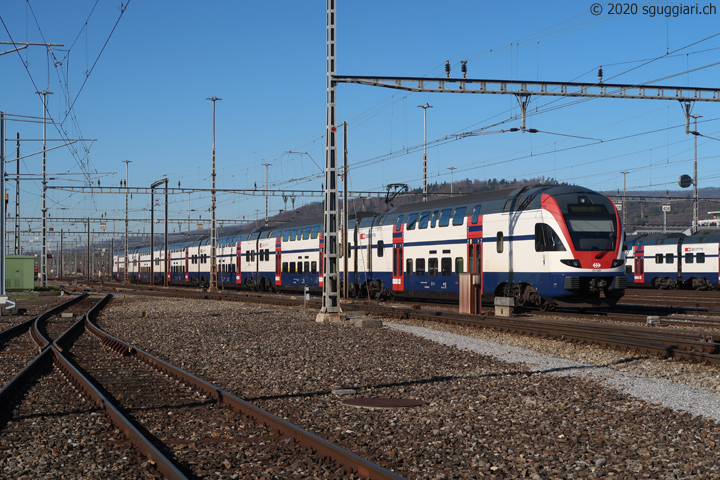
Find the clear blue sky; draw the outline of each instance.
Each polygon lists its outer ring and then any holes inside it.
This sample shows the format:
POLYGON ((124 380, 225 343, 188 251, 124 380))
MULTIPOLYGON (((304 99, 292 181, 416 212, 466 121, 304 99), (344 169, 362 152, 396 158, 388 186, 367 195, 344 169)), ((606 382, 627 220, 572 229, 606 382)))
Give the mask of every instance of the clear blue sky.
MULTIPOLYGON (((271 189, 320 189, 323 182, 325 110, 325 1, 230 2, 126 1, 123 15, 120 2, 83 0, 4 0, 0 5, 0 41, 63 43, 50 58, 42 46, 0 56, 0 110, 16 116, 42 116, 42 103, 36 91, 49 89, 49 112, 68 138, 93 138, 95 142, 48 152, 49 185, 83 185, 83 170, 103 186, 119 186, 129 159, 130 187, 145 187, 167 174, 173 187, 210 188, 213 104, 205 99, 216 95, 217 188, 263 188, 267 162, 271 189)), ((622 190, 624 169, 629 190, 677 189, 677 176, 692 173, 693 138, 685 134, 683 110, 678 102, 600 99, 584 101, 533 96, 527 127, 550 133, 501 133, 521 124, 515 96, 421 94, 342 83, 338 88, 338 121, 348 121, 351 190, 382 191, 388 183, 422 184, 423 116, 421 105, 429 102, 427 134, 429 143, 460 133, 483 129, 487 134, 434 145, 428 151, 429 183, 450 181, 450 166, 456 179, 552 177, 600 190, 622 190)), ((605 2, 600 16, 591 14, 592 1, 506 2, 456 1, 337 1, 337 74, 444 77, 444 61, 451 60, 453 76, 460 76, 459 61, 467 60, 469 78, 596 82, 598 66, 603 65, 605 82, 720 87, 720 28, 720 14, 671 16, 642 14, 644 7, 664 9, 683 4, 669 0, 637 4, 637 14, 611 15, 605 2)), ((124 218, 124 196, 49 191, 49 217, 124 218)), ((218 195, 218 219, 264 217, 264 197, 218 195)), ((718 185, 720 141, 701 138, 698 143, 700 187, 718 185)), ((189 202, 192 216, 209 220, 210 194, 173 196, 170 218, 187 218, 189 202)), ((697 102, 692 113, 701 115, 699 132, 720 139, 720 104, 697 102)), ((21 184, 22 216, 41 217, 40 181, 21 184)), ((42 138, 41 124, 8 120, 7 137, 42 138)), ((133 195, 130 217, 148 218, 149 197, 133 195)), ((21 173, 41 174, 40 155, 22 160, 21 173)), ((282 198, 270 197, 270 215, 285 207, 282 198)), ((22 155, 41 150, 40 142, 24 142, 22 155)), ((15 142, 6 144, 8 159, 15 158, 15 142)), ((58 138, 56 127, 48 126, 48 138, 58 138)), ((298 198, 295 206, 318 199, 298 198)), ((14 181, 7 188, 13 200, 14 181)), ((711 2, 691 3, 702 8, 711 2)))

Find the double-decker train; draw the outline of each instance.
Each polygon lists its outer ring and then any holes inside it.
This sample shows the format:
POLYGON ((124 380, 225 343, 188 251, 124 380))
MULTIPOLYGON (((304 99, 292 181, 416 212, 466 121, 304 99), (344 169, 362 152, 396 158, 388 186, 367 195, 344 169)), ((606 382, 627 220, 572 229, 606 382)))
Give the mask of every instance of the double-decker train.
POLYGON ((653 233, 627 236, 627 282, 635 286, 650 286, 662 289, 673 289, 684 288, 701 290, 718 289, 720 282, 720 229, 702 231, 689 235, 681 233, 653 233))
MULTIPOLYGON (((513 296, 519 305, 532 305, 547 309, 559 306, 612 306, 622 297, 626 288, 624 234, 615 206, 606 196, 579 186, 542 185, 509 190, 459 196, 393 207, 381 214, 363 213, 348 221, 346 239, 340 239, 340 278, 352 295, 364 297, 457 298, 459 294, 459 278, 462 273, 475 274, 484 299, 494 296, 513 296)), ((286 291, 322 288, 324 244, 322 220, 290 222, 268 227, 245 227, 216 239, 217 283, 220 288, 238 287, 286 291)), ((156 246, 153 253, 148 247, 132 249, 128 254, 128 275, 131 281, 149 282, 152 270, 155 284, 169 283, 207 286, 210 279, 211 240, 206 237, 199 240, 156 246)), ((122 280, 125 273, 124 252, 116 252, 113 264, 114 277, 122 280)))

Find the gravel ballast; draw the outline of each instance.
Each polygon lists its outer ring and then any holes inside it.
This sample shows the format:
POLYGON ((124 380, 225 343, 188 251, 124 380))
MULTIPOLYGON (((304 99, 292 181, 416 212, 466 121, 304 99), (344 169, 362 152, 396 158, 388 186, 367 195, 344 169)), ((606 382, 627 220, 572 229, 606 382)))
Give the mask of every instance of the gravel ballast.
POLYGON ((114 299, 99 318, 99 325, 108 332, 269 411, 412 479, 478 478, 654 478, 720 478, 719 370, 713 367, 689 365, 578 345, 450 327, 429 330, 420 322, 385 323, 389 328, 355 328, 352 323, 316 324, 316 312, 259 305, 135 297, 114 299), (419 399, 429 403, 424 406, 399 409, 363 409, 343 405, 341 400, 358 397, 419 399), (353 389, 355 394, 335 395, 338 389, 353 389), (687 380, 697 372, 697 380, 687 380))

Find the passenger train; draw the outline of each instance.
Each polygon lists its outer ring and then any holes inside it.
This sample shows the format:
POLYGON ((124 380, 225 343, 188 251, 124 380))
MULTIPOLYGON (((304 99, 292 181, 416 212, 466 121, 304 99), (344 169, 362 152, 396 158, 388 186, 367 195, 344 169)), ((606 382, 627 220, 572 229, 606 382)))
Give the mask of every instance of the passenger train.
POLYGON ((649 286, 661 289, 675 289, 682 288, 702 290, 717 289, 720 283, 720 230, 704 230, 688 236, 682 233, 654 233, 627 236, 627 281, 631 286, 649 286))
MULTIPOLYGON (((350 295, 377 298, 459 298, 459 276, 465 272, 477 275, 479 291, 487 301, 493 296, 513 296, 519 306, 532 305, 547 309, 563 306, 586 307, 615 305, 626 289, 624 234, 615 206, 607 197, 583 187, 560 185, 541 185, 516 189, 458 196, 394 207, 381 214, 363 213, 348 221, 348 238, 341 240, 340 279, 345 283, 344 264, 347 259, 347 278, 350 295)), ((268 227, 247 227, 216 239, 217 279, 219 288, 240 287, 265 290, 301 291, 306 285, 314 290, 322 289, 324 244, 322 219, 315 221, 290 222, 268 227)), ((210 238, 157 246, 151 256, 150 248, 136 248, 128 253, 128 275, 132 281, 149 282, 152 268, 156 285, 164 283, 164 274, 170 284, 208 286, 210 275, 210 238), (165 257, 170 266, 165 274, 165 257)), ((113 269, 115 278, 122 280, 125 270, 124 251, 115 253, 113 269)))

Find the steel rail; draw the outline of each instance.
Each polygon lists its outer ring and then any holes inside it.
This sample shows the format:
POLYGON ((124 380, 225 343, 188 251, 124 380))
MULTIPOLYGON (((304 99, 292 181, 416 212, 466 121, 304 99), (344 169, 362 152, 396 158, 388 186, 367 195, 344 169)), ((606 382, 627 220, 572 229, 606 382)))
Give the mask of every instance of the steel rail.
POLYGON ((134 448, 154 461, 158 470, 170 480, 184 480, 188 478, 175 466, 174 462, 157 449, 151 441, 133 425, 132 421, 120 412, 105 395, 103 395, 79 369, 75 362, 65 355, 66 348, 72 339, 81 334, 87 323, 87 317, 95 318, 101 309, 108 303, 112 296, 106 295, 67 330, 52 343, 51 349, 54 355, 55 366, 62 372, 71 384, 81 391, 99 407, 103 410, 112 423, 121 430, 123 435, 134 448))
MULTIPOLYGON (((108 334, 99 328, 94 321, 85 318, 85 328, 97 336, 106 347, 121 355, 132 355, 165 374, 170 375, 191 386, 211 398, 232 408, 241 415, 251 418, 258 423, 274 430, 281 436, 290 436, 297 443, 307 448, 320 456, 329 458, 341 465, 349 472, 366 478, 396 480, 404 478, 297 426, 288 422, 217 387, 193 375, 163 361, 152 355, 136 348, 108 334)), ((89 312, 88 317, 93 317, 89 312)))
MULTIPOLYGON (((53 345, 49 348, 54 355, 55 365, 77 389, 83 392, 86 397, 90 399, 103 410, 113 424, 121 431, 123 435, 134 448, 154 461, 158 470, 167 478, 171 480, 184 480, 188 478, 176 467, 174 463, 157 449, 148 438, 135 427, 128 418, 123 415, 79 370, 77 366, 53 345)), ((76 324, 85 326, 88 316, 84 315, 76 324)))
MULTIPOLYGON (((449 312, 424 312, 411 309, 374 306, 365 306, 358 309, 372 312, 376 314, 441 322, 484 328, 491 328, 498 331, 533 335, 624 349, 639 351, 655 355, 711 364, 720 365, 720 355, 714 354, 720 348, 720 344, 712 342, 690 341, 670 336, 626 334, 621 331, 605 329, 601 326, 585 325, 580 326, 567 324, 555 325, 551 323, 545 324, 536 320, 499 317, 490 317, 481 318, 449 312), (699 351, 687 350, 693 348, 699 351)), ((346 311, 350 309, 343 305, 346 311)))
MULTIPOLYGON (((67 380, 102 409, 114 425, 119 429, 131 445, 154 461, 158 470, 170 480, 188 480, 186 476, 143 435, 126 417, 122 415, 98 389, 80 372, 75 364, 63 354, 63 346, 84 327, 88 313, 84 315, 54 342, 50 344, 38 328, 41 317, 46 319, 89 296, 85 294, 58 306, 39 316, 15 327, 22 327, 29 330, 32 326, 33 337, 41 348, 41 352, 24 368, 0 390, 0 404, 9 405, 16 396, 30 380, 39 374, 45 366, 49 367, 54 364, 67 380)), ((110 300, 107 296, 91 309, 96 316, 99 311, 110 300)))
MULTIPOLYGON (((637 338, 616 329, 610 332, 604 332, 605 337, 612 335, 617 341, 602 340, 598 329, 609 328, 590 324, 578 325, 571 324, 567 329, 555 331, 549 326, 551 322, 517 318, 469 315, 465 315, 449 311, 426 311, 410 308, 368 304, 356 304, 348 302, 341 305, 344 311, 366 311, 378 316, 393 317, 404 319, 411 318, 484 328, 490 328, 511 333, 528 334, 545 337, 640 351, 659 356, 677 358, 697 362, 720 365, 720 356, 712 353, 720 351, 720 343, 700 340, 683 340, 680 335, 655 338, 637 338), (583 334, 580 328, 594 329, 583 334), (697 351, 680 348, 684 345, 697 351), (620 337, 625 337, 625 341, 619 342, 620 337), (574 333, 568 329, 573 327, 574 333)), ((254 294, 237 295, 219 294, 211 294, 203 292, 179 291, 169 295, 190 298, 294 306, 303 304, 302 300, 287 298, 267 298, 254 294)), ((167 296, 167 292, 141 291, 141 295, 167 296)))
POLYGON ((52 308, 49 310, 26 321, 0 332, 0 343, 3 343, 9 339, 23 334, 30 330, 33 339, 38 344, 39 354, 32 360, 8 382, 4 385, 0 391, 0 405, 8 405, 12 400, 15 395, 21 391, 22 387, 26 382, 40 371, 40 370, 50 359, 47 353, 43 353, 47 350, 47 343, 43 341, 43 336, 37 330, 36 326, 41 318, 48 318, 53 315, 66 309, 87 296, 87 293, 52 308))
POLYGON ((33 338, 40 348, 41 350, 47 348, 52 343, 52 339, 47 334, 41 327, 49 318, 65 310, 75 304, 88 297, 88 293, 83 293, 60 305, 56 306, 36 317, 33 323, 33 327, 30 332, 33 338))
MULTIPOLYGON (((697 333, 693 334, 682 332, 672 332, 672 334, 664 335, 658 332, 656 328, 650 327, 624 326, 620 330, 613 326, 606 324, 548 321, 544 321, 532 319, 519 319, 512 318, 505 320, 500 320, 501 324, 505 323, 527 325, 537 325, 541 331, 547 328, 555 328, 560 332, 570 331, 590 335, 609 335, 629 339, 637 339, 661 344, 674 345, 686 350, 691 350, 708 353, 720 353, 720 344, 702 339, 697 333)), ((479 319, 478 323, 483 327, 489 320, 479 319)))
POLYGON ((4 343, 8 340, 12 338, 16 337, 25 333, 30 329, 38 317, 39 316, 35 316, 19 324, 13 326, 1 332, 0 333, 0 344, 4 343))

